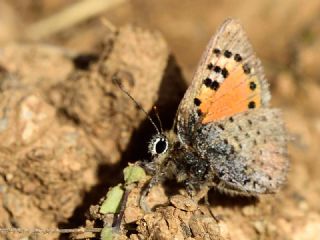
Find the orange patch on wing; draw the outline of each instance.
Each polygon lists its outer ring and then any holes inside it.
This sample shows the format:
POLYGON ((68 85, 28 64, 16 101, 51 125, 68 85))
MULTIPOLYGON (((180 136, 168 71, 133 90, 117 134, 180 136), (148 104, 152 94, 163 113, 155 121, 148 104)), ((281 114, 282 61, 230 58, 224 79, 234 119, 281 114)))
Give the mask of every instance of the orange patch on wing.
POLYGON ((236 114, 242 112, 246 111, 250 108, 248 106, 249 102, 253 101, 256 108, 260 107, 261 103, 260 87, 258 79, 253 74, 253 76, 245 74, 242 68, 242 64, 235 64, 229 63, 226 67, 230 75, 222 82, 217 90, 211 89, 203 85, 200 91, 200 93, 197 97, 201 100, 200 109, 204 116, 202 123, 207 123, 219 120, 236 114), (250 89, 250 82, 254 82, 256 86, 254 90, 250 89))

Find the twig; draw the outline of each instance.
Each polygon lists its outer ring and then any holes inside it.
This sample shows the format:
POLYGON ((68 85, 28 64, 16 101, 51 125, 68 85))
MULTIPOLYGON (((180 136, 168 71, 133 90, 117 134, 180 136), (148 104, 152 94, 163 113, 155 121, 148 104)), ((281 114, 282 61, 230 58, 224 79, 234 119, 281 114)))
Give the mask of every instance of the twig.
POLYGON ((49 17, 33 24, 26 29, 25 33, 25 37, 32 40, 38 40, 58 32, 68 28, 78 23, 96 15, 110 8, 120 4, 127 0, 82 0, 72 5, 49 17))
POLYGON ((102 228, 84 228, 66 229, 34 229, 16 228, 0 228, 0 234, 7 233, 26 233, 39 234, 43 234, 62 233, 74 233, 93 232, 101 232, 102 228))

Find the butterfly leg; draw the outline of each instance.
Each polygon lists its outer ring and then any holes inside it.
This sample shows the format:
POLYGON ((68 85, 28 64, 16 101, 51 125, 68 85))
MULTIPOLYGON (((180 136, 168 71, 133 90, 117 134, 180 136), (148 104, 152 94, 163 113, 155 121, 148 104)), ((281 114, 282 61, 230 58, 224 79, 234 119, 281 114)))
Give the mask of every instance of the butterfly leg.
POLYGON ((147 213, 151 212, 151 210, 146 201, 146 198, 150 191, 153 186, 159 183, 159 177, 156 175, 149 180, 149 181, 143 190, 142 190, 139 202, 140 206, 143 210, 143 211, 147 213))
POLYGON ((202 186, 200 190, 192 197, 194 201, 198 202, 202 199, 205 198, 205 201, 207 204, 208 200, 208 192, 210 188, 208 187, 210 186, 204 185, 206 186, 202 186))
POLYGON ((208 192, 210 188, 207 184, 204 184, 204 185, 200 187, 196 185, 194 185, 194 182, 188 181, 185 182, 185 187, 188 195, 196 202, 199 202, 201 199, 206 197, 208 192))
POLYGON ((208 211, 212 217, 217 222, 219 222, 219 218, 213 213, 210 207, 210 203, 208 197, 208 193, 212 186, 208 185, 206 185, 202 187, 193 198, 194 201, 199 202, 200 200, 204 198, 204 203, 206 206, 208 210, 208 211))

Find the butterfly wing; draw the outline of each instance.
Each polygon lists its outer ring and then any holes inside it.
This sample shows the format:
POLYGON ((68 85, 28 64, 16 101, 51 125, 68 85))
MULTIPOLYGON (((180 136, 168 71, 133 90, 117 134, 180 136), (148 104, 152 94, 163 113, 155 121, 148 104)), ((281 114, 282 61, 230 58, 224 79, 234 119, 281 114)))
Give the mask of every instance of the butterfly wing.
POLYGON ((270 96, 267 84, 260 61, 255 55, 243 29, 238 21, 230 19, 225 21, 210 41, 202 57, 191 84, 179 106, 176 118, 176 125, 178 137, 181 142, 197 152, 200 158, 208 162, 212 172, 218 177, 221 188, 243 193, 261 193, 274 192, 284 181, 288 165, 286 154, 286 136, 282 121, 278 110, 268 108, 270 96))
POLYGON ((268 87, 260 61, 255 55, 244 31, 238 20, 228 19, 222 25, 216 33, 211 39, 199 63, 191 84, 184 96, 178 108, 176 119, 176 124, 180 139, 183 143, 188 143, 188 135, 193 129, 197 122, 207 123, 219 120, 237 113, 244 112, 251 108, 256 108, 262 106, 267 106, 270 98, 268 87))
POLYGON ((251 194, 275 192, 284 183, 286 174, 288 167, 288 162, 286 149, 287 139, 282 120, 280 111, 276 109, 265 108, 261 108, 255 110, 241 113, 220 121, 198 126, 196 131, 193 136, 192 145, 202 159, 208 161, 214 174, 219 178, 217 186, 224 190, 231 190, 235 192, 251 194))

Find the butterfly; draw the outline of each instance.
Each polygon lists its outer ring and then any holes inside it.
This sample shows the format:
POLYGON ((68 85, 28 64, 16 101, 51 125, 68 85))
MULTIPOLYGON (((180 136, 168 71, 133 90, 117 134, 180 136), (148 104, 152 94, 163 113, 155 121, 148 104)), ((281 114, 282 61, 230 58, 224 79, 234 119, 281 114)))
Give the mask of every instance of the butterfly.
POLYGON ((143 205, 145 194, 156 184, 166 179, 174 179, 178 182, 184 183, 188 191, 192 194, 214 187, 224 192, 245 195, 256 195, 276 192, 285 182, 289 163, 287 155, 287 136, 280 110, 269 107, 270 96, 269 87, 260 61, 255 55, 244 30, 238 20, 227 19, 220 27, 210 40, 197 68, 191 83, 179 105, 172 130, 164 132, 159 132, 152 137, 148 147, 152 157, 151 161, 146 164, 146 168, 152 177, 140 203, 143 205))

